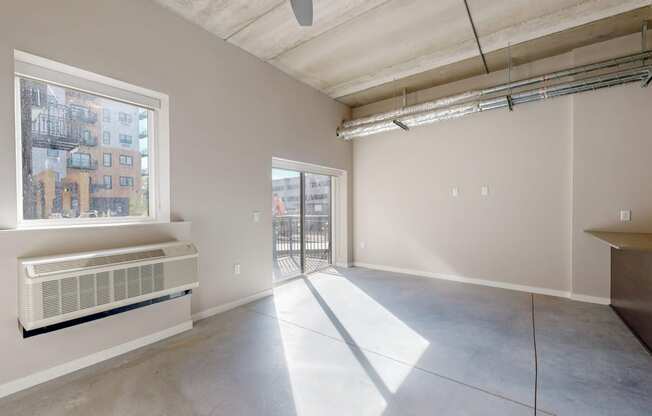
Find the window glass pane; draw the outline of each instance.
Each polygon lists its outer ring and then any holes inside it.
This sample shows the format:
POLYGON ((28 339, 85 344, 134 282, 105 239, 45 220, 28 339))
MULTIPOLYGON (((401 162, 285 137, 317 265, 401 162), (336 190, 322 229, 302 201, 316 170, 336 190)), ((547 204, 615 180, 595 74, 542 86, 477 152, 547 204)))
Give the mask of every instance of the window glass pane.
POLYGON ((150 146, 148 130, 151 111, 129 104, 44 82, 20 77, 23 202, 23 216, 24 220, 129 216, 149 216, 149 187, 147 161, 150 146), (111 179, 112 175, 119 176, 121 186, 124 178, 124 186, 112 188, 111 179), (113 164, 111 158, 116 153, 123 155, 125 163, 113 164), (120 138, 118 143, 111 143, 111 136, 120 138), (110 117, 118 113, 121 117, 110 117))

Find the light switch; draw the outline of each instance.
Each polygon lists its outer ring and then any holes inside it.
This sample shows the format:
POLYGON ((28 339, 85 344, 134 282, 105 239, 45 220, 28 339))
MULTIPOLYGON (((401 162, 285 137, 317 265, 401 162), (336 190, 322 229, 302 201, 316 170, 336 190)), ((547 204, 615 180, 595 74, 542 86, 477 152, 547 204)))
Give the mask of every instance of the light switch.
POLYGON ((484 196, 488 196, 489 194, 489 189, 487 185, 481 187, 481 195, 484 196))
POLYGON ((453 187, 451 190, 451 195, 454 197, 458 197, 459 193, 459 191, 457 187, 453 187))
POLYGON ((261 216, 261 212, 259 211, 253 211, 252 215, 254 223, 256 223, 260 222, 261 216))
POLYGON ((235 263, 237 264, 234 264, 234 275, 240 275, 241 273, 241 265, 239 263, 235 263))
POLYGON ((631 221, 631 211, 629 210, 621 210, 620 213, 620 221, 623 222, 627 222, 631 221))
POLYGON ((366 247, 366 243, 364 242, 360 242, 359 244, 361 249, 365 249, 366 247))

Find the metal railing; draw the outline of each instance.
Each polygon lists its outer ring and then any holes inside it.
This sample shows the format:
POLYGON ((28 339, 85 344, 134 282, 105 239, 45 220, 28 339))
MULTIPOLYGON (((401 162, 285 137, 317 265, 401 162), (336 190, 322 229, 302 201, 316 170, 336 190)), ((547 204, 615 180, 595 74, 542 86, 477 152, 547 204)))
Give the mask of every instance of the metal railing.
MULTIPOLYGON (((308 273, 315 270, 319 264, 326 265, 331 263, 331 228, 329 215, 307 215, 303 221, 303 238, 305 258, 305 272, 308 273)), ((275 263, 284 257, 290 257, 300 262, 302 250, 301 231, 302 223, 300 215, 287 215, 283 216, 274 216, 273 221, 273 255, 275 263)))
POLYGON ((89 159, 79 159, 67 158, 67 167, 70 168, 86 170, 96 170, 98 164, 97 160, 89 159))
POLYGON ((71 150, 80 145, 80 135, 75 132, 69 118, 53 115, 41 114, 32 121, 32 134, 33 146, 50 148, 62 150, 71 150))

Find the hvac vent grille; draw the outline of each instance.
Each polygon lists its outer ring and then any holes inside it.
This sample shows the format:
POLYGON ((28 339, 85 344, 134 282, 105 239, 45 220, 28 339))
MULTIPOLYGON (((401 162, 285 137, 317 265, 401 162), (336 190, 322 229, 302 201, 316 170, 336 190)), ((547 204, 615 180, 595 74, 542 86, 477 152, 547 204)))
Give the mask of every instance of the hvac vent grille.
POLYGON ((44 318, 47 318, 61 314, 60 313, 60 300, 59 281, 45 281, 42 286, 43 302, 43 314, 44 318))
POLYGON ((114 300, 118 301, 126 299, 126 270, 117 270, 113 272, 114 278, 114 300))
POLYGON ((103 272, 96 275, 96 287, 97 305, 102 305, 111 302, 110 285, 110 272, 103 272))
POLYGON ((128 297, 130 298, 138 296, 141 294, 140 287, 139 268, 129 268, 127 272, 128 278, 128 297))
POLYGON ((73 312, 79 310, 78 303, 78 277, 70 277, 61 280, 61 304, 62 314, 73 312))
POLYGON ((141 285, 142 294, 147 294, 152 293, 153 289, 153 266, 151 265, 140 266, 141 280, 141 285))
POLYGON ((79 302, 80 304, 80 309, 90 308, 95 306, 95 276, 91 274, 92 275, 84 275, 79 278, 80 298, 79 302))
POLYGON ((42 283, 43 318, 48 318, 77 311, 83 309, 101 305, 163 290, 165 289, 165 280, 164 263, 149 265, 94 274, 88 274, 77 277, 71 277, 59 280, 47 281, 42 283))
POLYGON ((144 260, 165 257, 165 252, 161 249, 153 250, 106 256, 102 256, 76 260, 66 260, 66 261, 37 264, 33 267, 36 274, 45 274, 82 269, 90 267, 97 267, 144 260))

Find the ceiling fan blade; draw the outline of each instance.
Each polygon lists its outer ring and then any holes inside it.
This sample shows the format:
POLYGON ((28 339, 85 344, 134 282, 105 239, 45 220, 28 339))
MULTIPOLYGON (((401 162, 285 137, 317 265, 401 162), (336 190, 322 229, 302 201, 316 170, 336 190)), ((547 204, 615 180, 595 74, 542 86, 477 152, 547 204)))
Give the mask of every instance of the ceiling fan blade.
POLYGON ((291 4, 295 15, 298 22, 301 26, 311 26, 313 23, 313 5, 312 0, 291 0, 291 4))

